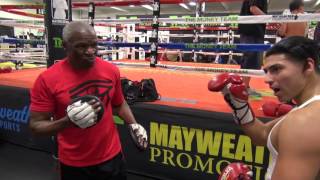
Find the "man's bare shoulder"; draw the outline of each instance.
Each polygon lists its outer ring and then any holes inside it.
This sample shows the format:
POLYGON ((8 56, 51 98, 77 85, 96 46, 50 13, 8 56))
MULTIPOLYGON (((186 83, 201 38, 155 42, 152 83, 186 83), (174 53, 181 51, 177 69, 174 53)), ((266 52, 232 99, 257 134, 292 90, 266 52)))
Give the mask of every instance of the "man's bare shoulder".
POLYGON ((320 102, 317 101, 312 103, 304 108, 296 110, 288 114, 283 122, 279 128, 279 135, 278 133, 279 144, 286 144, 290 146, 289 143, 293 146, 299 146, 299 148, 309 151, 310 150, 318 150, 320 153, 320 115, 317 114, 320 108, 320 102))

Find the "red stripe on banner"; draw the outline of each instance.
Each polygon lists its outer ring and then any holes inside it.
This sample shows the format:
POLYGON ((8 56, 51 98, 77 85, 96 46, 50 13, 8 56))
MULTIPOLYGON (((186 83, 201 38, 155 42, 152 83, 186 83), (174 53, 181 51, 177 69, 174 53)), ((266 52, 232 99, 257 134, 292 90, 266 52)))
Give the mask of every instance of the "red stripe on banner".
MULTIPOLYGON (((153 1, 151 0, 116 0, 114 1, 98 1, 94 2, 95 4, 95 6, 122 6, 135 5, 139 5, 152 4, 153 1)), ((42 4, 22 4, 18 5, 0 5, 0 9, 43 9, 44 5, 42 4)), ((160 0, 160 3, 163 4, 175 4, 191 2, 191 0, 160 0)), ((88 6, 89 2, 76 2, 72 3, 73 8, 89 7, 88 6)), ((243 0, 200 0, 197 2, 226 2, 241 1, 243 0)))
POLYGON ((11 9, 0 9, 0 10, 10 13, 24 16, 38 18, 42 18, 43 20, 44 16, 43 15, 31 13, 20 11, 15 10, 11 9))
MULTIPOLYGON (((102 1, 94 2, 95 6, 122 6, 135 5, 139 5, 152 4, 153 1, 149 0, 128 0, 124 1, 102 1)), ((87 2, 74 2, 73 4, 72 2, 72 7, 75 8, 88 7, 89 3, 87 2)))
MULTIPOLYGON (((94 2, 95 4, 95 6, 122 6, 135 5, 139 5, 152 4, 153 1, 149 0, 117 0, 115 1, 100 1, 94 2)), ((175 4, 191 2, 191 0, 160 0, 160 4, 175 4)), ((75 2, 73 3, 72 4, 73 8, 88 7, 89 2, 75 2)), ((198 0, 198 2, 228 2, 241 1, 243 0, 198 0)))
POLYGON ((44 5, 42 4, 23 4, 19 5, 0 5, 0 9, 43 9, 44 5))
POLYGON ((214 3, 215 2, 230 2, 239 1, 243 1, 241 0, 200 0, 196 1, 188 0, 160 0, 160 3, 163 4, 177 4, 181 3, 196 2, 200 2, 198 3, 206 2, 210 3, 210 2, 214 3))

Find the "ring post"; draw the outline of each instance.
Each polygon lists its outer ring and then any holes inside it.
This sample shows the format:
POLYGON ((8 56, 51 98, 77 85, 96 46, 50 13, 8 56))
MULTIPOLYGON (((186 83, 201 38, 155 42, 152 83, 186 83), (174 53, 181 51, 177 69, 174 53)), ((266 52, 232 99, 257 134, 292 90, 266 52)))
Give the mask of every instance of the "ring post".
POLYGON ((151 43, 150 47, 151 51, 150 56, 150 67, 156 67, 157 62, 158 46, 158 35, 159 25, 160 7, 160 0, 154 0, 153 5, 153 12, 152 29, 152 34, 150 38, 149 39, 150 43, 151 43))

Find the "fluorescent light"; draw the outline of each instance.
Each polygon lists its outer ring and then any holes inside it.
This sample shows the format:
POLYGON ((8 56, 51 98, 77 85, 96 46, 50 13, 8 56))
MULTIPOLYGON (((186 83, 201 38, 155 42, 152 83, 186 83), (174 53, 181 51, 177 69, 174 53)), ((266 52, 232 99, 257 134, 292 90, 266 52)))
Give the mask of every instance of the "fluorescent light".
POLYGON ((202 3, 201 12, 205 12, 206 3, 204 2, 202 3))
POLYGON ((188 3, 190 4, 188 5, 192 6, 196 6, 196 3, 192 1, 188 3))
POLYGON ((127 12, 127 11, 121 8, 116 7, 112 6, 110 8, 120 11, 127 12))
POLYGON ((309 2, 313 0, 311 0, 302 0, 305 2, 309 2))
POLYGON ((188 10, 190 10, 190 8, 184 3, 179 3, 180 6, 188 10))
POLYGON ((143 7, 149 10, 153 11, 153 8, 149 5, 140 5, 143 7))
POLYGON ((317 0, 314 6, 318 6, 320 4, 320 0, 317 0))
POLYGON ((129 7, 135 7, 135 5, 129 5, 129 7))

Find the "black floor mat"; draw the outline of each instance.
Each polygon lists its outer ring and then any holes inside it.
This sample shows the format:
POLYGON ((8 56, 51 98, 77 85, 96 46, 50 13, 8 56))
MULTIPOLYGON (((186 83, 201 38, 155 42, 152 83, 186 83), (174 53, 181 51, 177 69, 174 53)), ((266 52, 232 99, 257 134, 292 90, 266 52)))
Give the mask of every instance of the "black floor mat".
MULTIPOLYGON (((6 142, 0 141, 0 179, 3 180, 59 180, 57 168, 56 164, 51 155, 45 152, 34 150, 24 147, 6 142)), ((128 180, 154 180, 149 178, 143 177, 129 173, 128 176, 128 180)))

